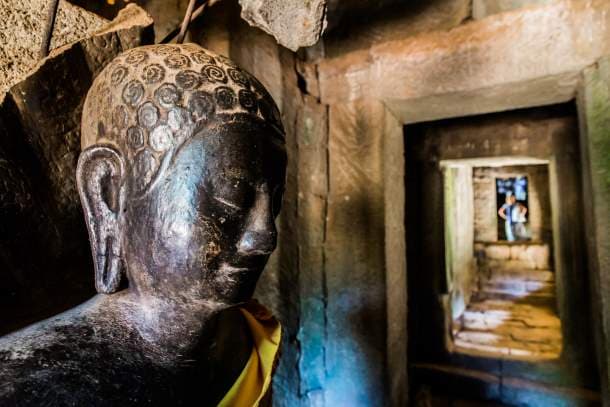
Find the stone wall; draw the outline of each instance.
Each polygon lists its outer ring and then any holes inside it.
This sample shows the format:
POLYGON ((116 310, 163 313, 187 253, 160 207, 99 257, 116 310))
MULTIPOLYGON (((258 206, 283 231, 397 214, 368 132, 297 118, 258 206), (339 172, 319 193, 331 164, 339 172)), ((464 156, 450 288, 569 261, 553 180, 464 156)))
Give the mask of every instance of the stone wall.
POLYGON ((594 320, 596 324, 596 334, 599 364, 601 372, 601 380, 604 385, 605 400, 610 399, 608 387, 610 380, 610 235, 610 168, 610 57, 605 57, 583 72, 582 88, 580 89, 578 101, 581 132, 581 149, 583 165, 582 180, 586 198, 584 202, 585 212, 586 243, 588 250, 588 262, 591 273, 591 289, 594 294, 593 299, 594 320))
POLYGON ((473 168, 467 164, 460 166, 449 166, 443 169, 444 190, 445 244, 445 264, 448 282, 447 291, 449 295, 451 320, 457 319, 463 313, 470 300, 472 293, 476 290, 477 278, 477 271, 474 259, 474 224, 475 212, 473 184, 473 168))
POLYGON ((498 240, 498 222, 495 179, 523 176, 528 178, 528 227, 533 241, 551 242, 552 238, 551 211, 549 186, 548 165, 526 165, 510 167, 476 167, 473 171, 473 180, 475 213, 474 220, 474 239, 478 242, 493 242, 498 240))

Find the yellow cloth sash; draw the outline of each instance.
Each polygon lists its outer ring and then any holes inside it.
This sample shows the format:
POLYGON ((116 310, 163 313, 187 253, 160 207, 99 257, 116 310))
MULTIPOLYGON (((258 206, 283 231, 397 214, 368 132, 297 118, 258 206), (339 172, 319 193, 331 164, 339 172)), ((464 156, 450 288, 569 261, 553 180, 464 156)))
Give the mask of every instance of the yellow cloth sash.
POLYGON ((253 350, 247 363, 237 380, 218 405, 220 407, 245 407, 258 406, 270 389, 273 371, 281 340, 281 326, 268 310, 256 302, 252 301, 240 308, 251 331, 253 342, 253 350))

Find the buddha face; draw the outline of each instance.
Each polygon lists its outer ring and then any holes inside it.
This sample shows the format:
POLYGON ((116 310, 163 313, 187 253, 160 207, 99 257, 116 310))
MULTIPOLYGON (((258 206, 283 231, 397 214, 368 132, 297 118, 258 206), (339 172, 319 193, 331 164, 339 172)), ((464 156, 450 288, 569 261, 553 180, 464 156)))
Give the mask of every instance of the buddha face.
POLYGON ((278 213, 284 184, 286 157, 279 113, 271 97, 257 80, 228 60, 192 44, 146 46, 127 51, 109 64, 95 80, 84 104, 82 126, 82 152, 77 169, 77 181, 89 232, 96 271, 96 287, 100 293, 112 293, 119 288, 122 272, 126 271, 130 289, 137 293, 175 300, 208 301, 224 304, 233 304, 249 299, 265 264, 276 244, 275 218, 278 213))
POLYGON ((136 286, 166 296, 206 299, 228 304, 244 301, 252 295, 257 281, 269 257, 276 245, 275 219, 279 211, 284 183, 285 153, 283 146, 267 134, 264 128, 254 123, 242 122, 211 131, 204 129, 186 143, 176 153, 172 163, 155 187, 145 198, 125 204, 124 229, 125 260, 128 266, 130 281, 137 282, 136 286))

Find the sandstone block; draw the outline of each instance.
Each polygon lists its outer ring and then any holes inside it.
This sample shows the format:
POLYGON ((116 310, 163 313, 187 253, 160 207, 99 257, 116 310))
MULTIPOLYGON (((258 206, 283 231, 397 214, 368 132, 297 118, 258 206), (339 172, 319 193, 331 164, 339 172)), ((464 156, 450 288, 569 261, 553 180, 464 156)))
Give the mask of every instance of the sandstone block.
POLYGON ((508 260, 511 256, 511 247, 506 245, 487 245, 485 249, 485 254, 486 258, 490 259, 503 260, 508 260))
POLYGON ((318 41, 326 26, 326 0, 316 0, 304 2, 300 0, 275 0, 271 1, 259 0, 239 0, 242 10, 241 15, 248 23, 261 29, 274 37, 278 43, 294 51, 301 47, 312 46, 318 41))

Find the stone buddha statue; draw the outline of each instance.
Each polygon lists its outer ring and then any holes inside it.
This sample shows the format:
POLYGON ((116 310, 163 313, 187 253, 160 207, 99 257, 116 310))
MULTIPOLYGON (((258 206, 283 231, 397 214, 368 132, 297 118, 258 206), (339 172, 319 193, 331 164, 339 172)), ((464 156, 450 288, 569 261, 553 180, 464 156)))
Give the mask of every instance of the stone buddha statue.
POLYGON ((77 167, 77 183, 91 243, 97 295, 89 301, 62 314, 0 338, 0 406, 45 406, 218 405, 240 376, 252 355, 253 339, 240 306, 251 298, 257 281, 276 244, 275 218, 279 212, 284 185, 286 160, 283 130, 276 105, 260 83, 227 59, 193 44, 144 46, 126 51, 106 66, 93 83, 82 109, 82 150, 77 167))

